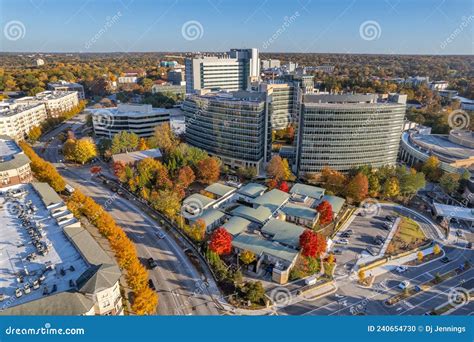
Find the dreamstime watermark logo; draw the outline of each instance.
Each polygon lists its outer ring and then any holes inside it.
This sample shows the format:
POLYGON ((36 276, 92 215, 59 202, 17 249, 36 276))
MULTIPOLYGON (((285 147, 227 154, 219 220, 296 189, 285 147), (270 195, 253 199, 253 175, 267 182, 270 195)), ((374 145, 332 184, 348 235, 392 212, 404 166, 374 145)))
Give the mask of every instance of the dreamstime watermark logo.
POLYGON ((381 211, 381 207, 380 203, 376 200, 372 198, 367 198, 360 203, 360 209, 364 216, 372 217, 378 215, 379 215, 380 211, 381 211))
POLYGON ((285 16, 284 19, 283 23, 273 34, 270 38, 265 41, 264 41, 262 45, 263 49, 267 49, 269 47, 281 36, 300 15, 299 11, 294 12, 291 16, 285 16))
POLYGON ((189 41, 193 41, 202 38, 204 33, 204 29, 202 25, 199 21, 193 20, 185 22, 182 26, 181 31, 181 32, 184 39, 189 41))
POLYGON ((441 49, 445 49, 448 45, 454 41, 458 35, 462 33, 469 25, 473 20, 474 22, 474 15, 470 15, 469 17, 462 17, 462 20, 460 25, 442 42, 441 41, 440 47, 441 49))
POLYGON ((6 203, 5 205, 7 213, 12 216, 19 216, 20 213, 23 207, 23 205, 20 201, 16 200, 14 200, 6 203))
POLYGON ((45 323, 44 326, 37 328, 18 328, 10 326, 3 331, 7 335, 85 335, 85 328, 53 328, 50 323, 45 323))
POLYGON ((203 205, 201 201, 197 199, 190 199, 190 200, 183 204, 181 208, 181 215, 186 218, 189 219, 196 218, 202 215, 203 211, 203 205))
POLYGON ((105 23, 93 37, 87 41, 84 45, 85 49, 90 49, 101 37, 104 34, 114 25, 117 23, 122 16, 122 14, 119 10, 116 14, 111 17, 109 16, 106 17, 106 21, 105 23))
POLYGON ((293 298, 293 296, 289 290, 287 288, 283 287, 277 287, 271 291, 269 296, 274 306, 279 307, 284 307, 290 304, 293 298))
POLYGON ((448 124, 451 128, 456 129, 468 129, 470 126, 470 117, 468 113, 466 111, 458 109, 459 110, 455 110, 449 114, 448 119, 448 124))
POLYGON ((470 301, 470 292, 466 289, 461 287, 457 287, 451 289, 448 294, 448 303, 453 306, 457 308, 458 307, 464 306, 466 304, 470 301))
POLYGON ((13 41, 19 40, 24 38, 26 33, 26 28, 24 24, 20 21, 14 20, 13 21, 9 21, 4 27, 4 34, 7 39, 13 41))
POLYGON ((114 118, 112 114, 109 110, 105 109, 98 109, 93 115, 93 119, 94 125, 95 127, 104 129, 112 127, 114 123, 114 118))
POLYGON ((359 32, 360 36, 363 40, 370 41, 378 39, 381 37, 382 30, 380 25, 377 21, 369 20, 362 23, 359 28, 359 32))

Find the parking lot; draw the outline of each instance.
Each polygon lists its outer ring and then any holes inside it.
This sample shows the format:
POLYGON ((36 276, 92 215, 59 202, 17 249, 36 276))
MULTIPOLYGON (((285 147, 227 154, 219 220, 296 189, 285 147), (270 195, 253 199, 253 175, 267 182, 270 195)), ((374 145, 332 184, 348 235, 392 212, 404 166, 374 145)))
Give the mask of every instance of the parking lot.
POLYGON ((372 216, 367 215, 362 217, 360 214, 354 216, 352 222, 343 230, 338 233, 334 240, 334 244, 331 249, 336 255, 337 262, 341 267, 337 270, 337 274, 341 275, 352 269, 358 259, 363 256, 372 257, 367 250, 368 248, 374 255, 378 255, 383 245, 383 240, 386 240, 390 232, 390 228, 384 228, 384 222, 389 222, 385 216, 396 216, 396 212, 389 208, 381 208, 376 215, 372 216), (352 232, 349 237, 343 233, 352 232), (381 237, 380 242, 376 242, 377 237, 381 237), (345 270, 341 270, 343 266, 345 270))

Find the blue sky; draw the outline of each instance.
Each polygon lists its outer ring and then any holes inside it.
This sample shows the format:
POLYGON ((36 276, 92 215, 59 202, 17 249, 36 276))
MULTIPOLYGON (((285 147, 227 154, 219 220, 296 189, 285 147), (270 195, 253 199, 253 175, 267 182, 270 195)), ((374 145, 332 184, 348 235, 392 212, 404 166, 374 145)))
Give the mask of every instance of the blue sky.
POLYGON ((93 52, 170 51, 225 51, 233 47, 257 47, 263 52, 319 52, 425 54, 473 54, 474 12, 472 0, 235 0, 26 0, 0 0, 0 51, 29 52, 93 52))

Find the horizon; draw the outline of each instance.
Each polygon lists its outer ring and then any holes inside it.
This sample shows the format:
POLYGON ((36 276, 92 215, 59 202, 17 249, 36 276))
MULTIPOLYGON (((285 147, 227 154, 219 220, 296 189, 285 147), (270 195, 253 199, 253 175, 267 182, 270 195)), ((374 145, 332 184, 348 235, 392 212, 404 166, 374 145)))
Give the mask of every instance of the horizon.
POLYGON ((222 52, 231 47, 256 47, 262 53, 296 53, 394 55, 470 55, 474 53, 472 42, 474 25, 474 13, 471 0, 425 0, 414 3, 409 0, 387 1, 363 0, 343 0, 336 2, 325 0, 300 0, 289 3, 282 0, 271 1, 263 0, 256 2, 245 0, 237 3, 227 0, 192 1, 188 0, 132 1, 108 0, 104 1, 92 0, 84 3, 62 2, 55 0, 0 0, 0 23, 5 39, 0 40, 0 52, 19 53, 120 53, 196 52, 222 52))

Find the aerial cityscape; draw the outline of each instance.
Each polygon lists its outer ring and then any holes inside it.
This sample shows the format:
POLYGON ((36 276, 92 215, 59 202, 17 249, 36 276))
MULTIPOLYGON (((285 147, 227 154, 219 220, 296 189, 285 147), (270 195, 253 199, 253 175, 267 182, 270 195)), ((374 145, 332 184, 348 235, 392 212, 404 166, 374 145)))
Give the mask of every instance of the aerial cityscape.
POLYGON ((471 316, 474 312, 474 44, 474 13, 471 1, 318 1, 87 1, 69 2, 0 0, 0 309, 0 316, 425 316, 471 316))

